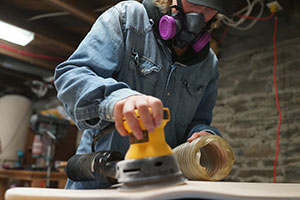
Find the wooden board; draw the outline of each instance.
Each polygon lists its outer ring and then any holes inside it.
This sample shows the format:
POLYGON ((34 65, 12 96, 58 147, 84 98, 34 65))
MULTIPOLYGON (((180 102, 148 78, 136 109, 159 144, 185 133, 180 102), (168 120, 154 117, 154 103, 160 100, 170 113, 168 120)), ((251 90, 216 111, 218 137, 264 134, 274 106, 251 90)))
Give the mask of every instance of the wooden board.
POLYGON ((234 182, 213 182, 191 181, 187 181, 185 184, 157 189, 143 191, 127 192, 123 192, 113 189, 76 190, 52 189, 36 188, 14 188, 7 190, 5 197, 6 200, 71 200, 110 200, 114 199, 125 200, 134 200, 141 199, 146 200, 155 199, 159 200, 176 199, 186 199, 190 198, 195 199, 199 199, 230 200, 253 200, 251 199, 260 200, 287 200, 289 199, 300 200, 300 184, 291 184, 285 183, 281 184, 277 183, 256 183, 234 182))

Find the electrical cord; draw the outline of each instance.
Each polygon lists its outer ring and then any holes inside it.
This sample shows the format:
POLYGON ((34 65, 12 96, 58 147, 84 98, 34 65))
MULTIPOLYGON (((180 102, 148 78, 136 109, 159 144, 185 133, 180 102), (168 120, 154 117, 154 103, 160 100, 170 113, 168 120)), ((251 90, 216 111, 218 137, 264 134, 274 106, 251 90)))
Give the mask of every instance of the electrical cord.
POLYGON ((241 15, 237 14, 235 15, 238 17, 248 19, 262 21, 271 19, 274 15, 274 13, 270 13, 272 14, 266 17, 260 17, 246 16, 241 15))
POLYGON ((273 80, 275 93, 277 112, 278 110, 279 120, 277 129, 276 140, 276 152, 274 161, 273 176, 273 183, 276 183, 276 171, 278 158, 279 152, 279 147, 280 131, 282 120, 282 116, 279 102, 278 91, 276 80, 277 61, 277 57, 276 40, 277 32, 278 20, 276 15, 274 18, 274 26, 273 41, 274 59, 273 76, 273 80))
POLYGON ((63 61, 66 59, 64 58, 62 58, 50 56, 42 55, 29 52, 17 49, 1 44, 0 43, 0 48, 16 53, 23 55, 30 56, 30 57, 34 57, 46 60, 63 61))
MULTIPOLYGON (((272 19, 274 15, 274 13, 272 13, 268 16, 266 17, 262 17, 246 16, 238 14, 236 14, 234 15, 240 18, 252 20, 261 21, 266 21, 272 19)), ((218 43, 217 41, 218 45, 222 43, 226 36, 230 26, 228 25, 226 25, 226 27, 221 37, 218 41, 218 43)))
POLYGON ((225 29, 221 37, 217 42, 218 46, 219 45, 222 43, 226 36, 229 29, 229 27, 230 26, 226 25, 225 29))
POLYGON ((248 30, 254 26, 257 22, 258 21, 253 21, 248 24, 247 26, 243 26, 241 25, 245 23, 248 18, 247 17, 253 17, 249 15, 251 14, 253 9, 256 4, 260 4, 260 8, 259 12, 255 18, 259 18, 262 16, 264 8, 264 0, 254 0, 251 4, 250 0, 247 0, 247 6, 244 8, 234 13, 234 17, 235 16, 239 18, 238 19, 236 22, 235 18, 230 19, 225 16, 224 17, 221 21, 225 24, 234 28, 245 31, 246 30, 248 30), (241 17, 238 16, 240 16, 247 16, 245 17, 247 18, 241 17))

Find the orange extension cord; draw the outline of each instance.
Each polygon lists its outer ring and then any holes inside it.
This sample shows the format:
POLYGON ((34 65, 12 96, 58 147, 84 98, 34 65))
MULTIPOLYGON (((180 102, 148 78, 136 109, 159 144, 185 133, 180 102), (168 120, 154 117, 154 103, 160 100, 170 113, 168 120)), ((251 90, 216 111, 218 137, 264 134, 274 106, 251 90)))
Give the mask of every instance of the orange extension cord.
POLYGON ((276 75, 277 63, 277 59, 276 40, 277 30, 278 20, 276 15, 274 18, 274 27, 273 40, 274 58, 273 76, 273 80, 275 92, 276 104, 279 116, 279 121, 277 129, 276 144, 276 151, 274 163, 273 174, 273 183, 277 182, 276 181, 276 170, 278 158, 279 150, 279 145, 280 131, 282 120, 282 116, 280 107, 279 103, 278 92, 276 81, 276 75))

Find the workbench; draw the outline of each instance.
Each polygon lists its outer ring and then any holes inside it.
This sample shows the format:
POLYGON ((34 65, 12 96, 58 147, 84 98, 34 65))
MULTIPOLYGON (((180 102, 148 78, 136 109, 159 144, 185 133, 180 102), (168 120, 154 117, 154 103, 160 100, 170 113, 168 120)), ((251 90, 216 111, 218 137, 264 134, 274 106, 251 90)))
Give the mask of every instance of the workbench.
POLYGON ((300 184, 284 183, 261 183, 239 182, 224 182, 226 181, 219 182, 197 181, 187 181, 185 184, 138 191, 120 191, 114 188, 108 189, 71 190, 50 188, 14 188, 7 190, 6 195, 5 194, 6 200, 87 200, 165 200, 176 199, 180 200, 184 199, 229 200, 300 200, 300 184))
MULTIPOLYGON (((41 187, 41 185, 47 185, 45 184, 47 177, 47 172, 45 171, 39 171, 12 169, 0 169, 0 200, 4 200, 4 196, 5 192, 8 188, 8 183, 9 179, 15 179, 23 181, 27 181, 30 182, 30 186, 33 187, 41 187)), ((50 181, 56 181, 58 184, 58 188, 64 188, 67 178, 65 172, 51 172, 50 177, 50 181)))

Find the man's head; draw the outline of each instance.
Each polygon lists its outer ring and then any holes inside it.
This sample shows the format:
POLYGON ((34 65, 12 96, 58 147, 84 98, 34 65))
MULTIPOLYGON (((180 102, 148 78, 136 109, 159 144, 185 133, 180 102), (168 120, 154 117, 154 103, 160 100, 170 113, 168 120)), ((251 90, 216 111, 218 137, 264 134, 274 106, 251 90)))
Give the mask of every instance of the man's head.
POLYGON ((228 5, 220 2, 231 2, 231 0, 154 0, 154 2, 163 14, 164 9, 168 8, 167 15, 162 16, 159 23, 159 32, 162 39, 168 40, 172 39, 174 45, 178 48, 182 49, 188 46, 193 46, 194 52, 199 52, 210 40, 211 36, 209 33, 214 29, 218 27, 220 21, 220 17, 219 13, 226 15, 230 17, 232 13, 231 9, 232 5, 228 5))
POLYGON ((168 8, 168 14, 161 17, 159 24, 159 31, 160 35, 163 40, 168 40, 172 39, 175 47, 182 49, 188 46, 192 46, 195 52, 199 52, 202 48, 206 46, 210 40, 211 36, 209 33, 215 28, 217 28, 220 21, 220 16, 217 14, 220 13, 230 16, 232 12, 229 8, 233 7, 230 5, 220 4, 220 2, 228 2, 232 0, 154 0, 154 2, 160 9, 163 13, 163 8, 168 8))

